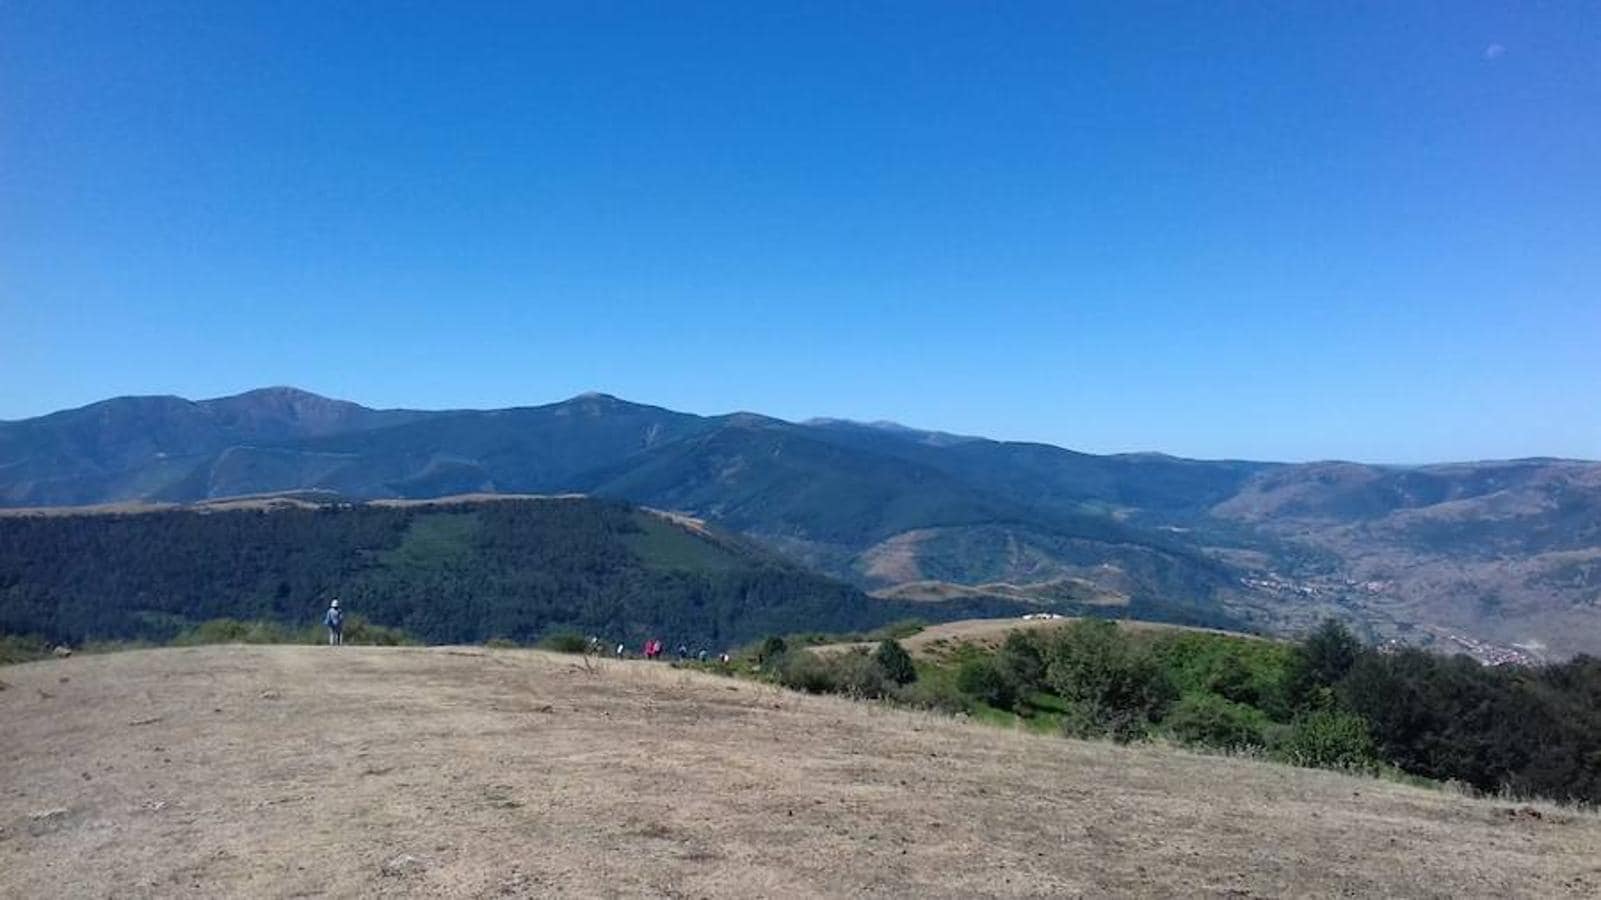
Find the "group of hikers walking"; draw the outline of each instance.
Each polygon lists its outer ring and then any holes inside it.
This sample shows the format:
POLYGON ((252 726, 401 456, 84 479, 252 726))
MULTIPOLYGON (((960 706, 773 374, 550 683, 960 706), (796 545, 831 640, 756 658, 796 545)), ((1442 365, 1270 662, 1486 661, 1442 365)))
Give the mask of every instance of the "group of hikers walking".
MULTIPOLYGON (((645 641, 642 647, 641 654, 646 660, 657 660, 663 658, 666 652, 665 644, 659 639, 653 638, 645 641)), ((691 658, 688 646, 684 644, 680 644, 677 649, 677 659, 681 661, 687 661, 691 658)), ((711 654, 704 648, 695 653, 695 659, 703 663, 709 661, 711 654)), ((615 654, 617 658, 622 659, 627 656, 626 645, 620 642, 616 645, 615 654)), ((726 651, 717 656, 720 663, 727 664, 730 660, 730 656, 726 651)))

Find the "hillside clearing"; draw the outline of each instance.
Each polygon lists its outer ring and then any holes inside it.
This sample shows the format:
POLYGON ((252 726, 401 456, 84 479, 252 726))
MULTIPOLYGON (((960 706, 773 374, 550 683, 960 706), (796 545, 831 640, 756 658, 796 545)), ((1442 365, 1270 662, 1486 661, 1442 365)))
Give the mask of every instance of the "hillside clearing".
MULTIPOLYGON (((958 620, 928 626, 899 641, 916 659, 941 656, 961 645, 993 650, 1001 645, 1011 631, 1059 628, 1079 618, 1075 617, 1060 617, 1053 619, 1024 619, 1020 617, 1000 617, 958 620)), ((1225 635, 1250 640, 1263 640, 1259 636, 1199 627, 1129 619, 1118 619, 1119 627, 1134 631, 1193 631, 1225 635)), ((870 640, 819 645, 810 649, 826 652, 854 649, 870 649, 878 643, 870 640)))
POLYGON ((1502 896, 1592 895, 1601 890, 1601 820, 1591 813, 1482 800, 1329 773, 1146 747, 1127 748, 1035 736, 832 698, 804 696, 646 663, 606 663, 591 675, 573 657, 471 648, 398 649, 287 647, 168 648, 5 667, 0 702, 0 896, 611 895, 684 896, 1078 894, 1502 896))

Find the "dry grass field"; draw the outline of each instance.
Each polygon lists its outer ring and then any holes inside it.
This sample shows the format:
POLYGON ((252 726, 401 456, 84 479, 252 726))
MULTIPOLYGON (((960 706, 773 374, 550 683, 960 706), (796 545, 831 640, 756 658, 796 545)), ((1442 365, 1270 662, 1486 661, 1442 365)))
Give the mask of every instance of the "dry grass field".
MULTIPOLYGON (((1019 630, 1037 630, 1058 628, 1077 619, 1070 617, 1025 620, 1019 617, 984 618, 953 621, 928 626, 899 641, 912 656, 922 658, 937 658, 948 654, 962 644, 992 650, 1000 647, 1011 632, 1019 630)), ((1205 628, 1135 620, 1118 620, 1119 628, 1134 631, 1197 631, 1251 639, 1261 639, 1254 636, 1205 628)), ((814 650, 826 652, 849 649, 871 649, 877 643, 869 641, 818 645, 814 650)))
POLYGON ((285 647, 167 649, 55 660, 0 669, 0 897, 627 896, 696 897, 862 896, 1594 896, 1601 892, 1601 817, 1573 810, 1490 801, 1371 780, 1153 747, 1126 748, 1037 736, 632 662, 586 671, 575 659, 530 651, 285 647))

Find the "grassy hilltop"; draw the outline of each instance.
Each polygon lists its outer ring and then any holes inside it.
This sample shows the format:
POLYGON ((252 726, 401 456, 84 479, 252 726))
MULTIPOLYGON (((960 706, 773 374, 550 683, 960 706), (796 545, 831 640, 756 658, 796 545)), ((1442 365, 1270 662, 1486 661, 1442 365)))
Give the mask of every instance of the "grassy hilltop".
POLYGON ((0 896, 548 896, 1146 895, 1593 896, 1601 886, 1601 820, 1587 812, 1463 796, 1350 776, 1148 746, 1067 741, 830 697, 816 697, 640 662, 584 667, 578 660, 533 651, 442 648, 213 647, 132 652, 0 668, 0 754, 9 775, 0 794, 0 896))

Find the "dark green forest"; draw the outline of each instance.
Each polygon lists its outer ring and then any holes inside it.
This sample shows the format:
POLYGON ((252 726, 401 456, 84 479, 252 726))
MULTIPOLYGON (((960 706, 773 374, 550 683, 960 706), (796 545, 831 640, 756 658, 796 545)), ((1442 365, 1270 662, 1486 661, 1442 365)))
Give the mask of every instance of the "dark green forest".
MULTIPOLYGON (((476 642, 496 637, 525 643, 556 630, 574 630, 633 645, 646 636, 716 648, 770 633, 819 629, 850 631, 932 611, 929 606, 877 601, 854 588, 797 567, 740 538, 689 528, 620 503, 578 498, 415 506, 355 505, 89 515, 0 517, 0 633, 31 634, 68 643, 113 639, 167 641, 200 622, 222 618, 301 625, 317 622, 329 599, 338 596, 348 611, 428 643, 476 642)), ((948 616, 1010 614, 1016 605, 981 603, 941 608, 948 616)))

